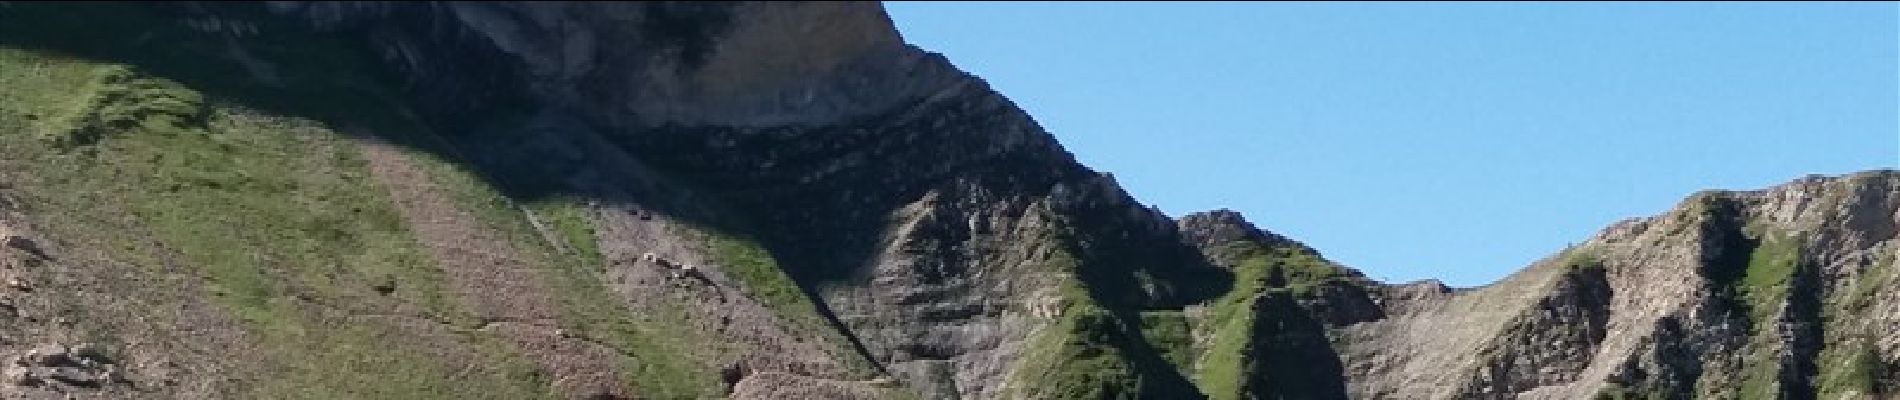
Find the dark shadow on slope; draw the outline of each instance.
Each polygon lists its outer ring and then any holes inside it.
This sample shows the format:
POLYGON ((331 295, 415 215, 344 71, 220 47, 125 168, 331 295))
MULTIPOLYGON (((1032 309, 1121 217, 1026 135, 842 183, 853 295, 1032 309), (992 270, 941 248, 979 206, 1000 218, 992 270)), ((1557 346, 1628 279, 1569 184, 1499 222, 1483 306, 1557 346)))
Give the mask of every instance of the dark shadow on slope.
POLYGON ((1817 360, 1824 345, 1825 325, 1823 310, 1824 279, 1820 267, 1803 259, 1797 263, 1790 284, 1788 302, 1783 311, 1784 315, 1780 322, 1786 326, 1784 336, 1788 355, 1779 372, 1781 398, 1791 400, 1812 400, 1818 398, 1819 390, 1816 379, 1821 373, 1817 360))
MULTIPOLYGON (((1129 356, 1130 367, 1141 379, 1138 386, 1141 398, 1168 399, 1188 399, 1206 397, 1187 375, 1193 371, 1182 371, 1169 362, 1140 328, 1143 310, 1179 310, 1188 305, 1205 303, 1233 289, 1235 276, 1231 271, 1216 266, 1200 252, 1178 238, 1173 226, 1140 228, 1149 218, 1143 217, 1139 208, 1128 208, 1134 202, 1120 193, 1103 193, 1095 195, 1108 200, 1078 204, 1070 212, 1073 231, 1063 240, 1082 261, 1076 276, 1085 283, 1089 296, 1109 310, 1116 321, 1114 332, 1098 333, 1103 343, 1129 356)), ((1107 186, 1096 186, 1097 190, 1110 191, 1107 186)))
MULTIPOLYGON (((959 247, 988 232, 965 223, 968 218, 1022 218, 1030 202, 1052 195, 1056 186, 1075 188, 1099 187, 1100 176, 1077 165, 1053 145, 997 151, 984 132, 1012 129, 1006 113, 974 106, 982 99, 956 98, 936 103, 921 103, 818 132, 801 126, 757 129, 679 128, 616 140, 657 169, 707 189, 756 230, 744 232, 762 239, 794 278, 810 290, 825 283, 855 279, 867 262, 879 256, 893 213, 927 195, 938 196, 923 205, 949 216, 918 223, 916 235, 927 239, 905 247, 951 258, 960 257, 959 247), (846 168, 828 168, 842 160, 856 164, 846 168), (830 140, 807 140, 820 134, 830 140), (999 208, 970 207, 986 204, 999 208)), ((1181 371, 1174 370, 1140 335, 1138 311, 1150 308, 1174 308, 1201 302, 1225 292, 1232 284, 1231 272, 1213 266, 1175 238, 1166 218, 1156 220, 1129 213, 1134 202, 1123 194, 1065 188, 1086 201, 1060 206, 1065 231, 1055 238, 1083 261, 1076 272, 1096 301, 1116 311, 1110 343, 1129 355, 1152 392, 1193 389, 1181 371)), ((968 260, 950 259, 943 266, 955 267, 968 260)), ((931 271, 949 276, 963 271, 931 271)))
POLYGON ((1752 252, 1761 245, 1760 241, 1746 233, 1743 226, 1744 220, 1740 205, 1724 197, 1708 196, 1701 198, 1705 220, 1700 226, 1703 238, 1702 243, 1704 256, 1698 272, 1709 281, 1712 292, 1711 299, 1722 310, 1738 310, 1731 318, 1741 323, 1745 331, 1765 322, 1751 320, 1748 316, 1755 314, 1754 305, 1744 299, 1741 290, 1748 268, 1752 252))
POLYGON ((1253 336, 1243 354, 1243 371, 1253 372, 1244 376, 1239 390, 1245 398, 1313 399, 1346 399, 1343 364, 1325 335, 1325 325, 1308 314, 1287 291, 1271 290, 1254 300, 1250 311, 1255 314, 1253 336))
MULTIPOLYGON (((400 81, 356 41, 341 35, 319 34, 294 22, 271 16, 259 6, 220 8, 221 21, 213 23, 210 14, 188 13, 188 7, 176 4, 107 2, 63 3, 13 3, 0 9, 0 45, 86 59, 132 65, 141 73, 177 81, 215 101, 240 105, 273 114, 309 118, 335 126, 346 124, 368 125, 375 132, 415 130, 401 111, 408 102, 400 100, 406 91, 423 91, 427 89, 400 81), (232 28, 233 15, 256 25, 232 28), (203 30, 215 23, 220 31, 203 30)), ((520 99, 501 94, 518 91, 503 86, 483 90, 490 95, 448 96, 437 104, 492 104, 501 109, 521 105, 520 99)), ((472 61, 464 70, 469 76, 502 76, 515 72, 513 67, 472 61)))
POLYGON ((603 170, 596 156, 564 150, 582 139, 552 136, 593 135, 583 122, 557 129, 580 127, 581 133, 534 128, 527 123, 544 110, 526 94, 524 68, 480 40, 456 41, 461 48, 436 50, 458 54, 457 65, 419 67, 394 60, 402 55, 379 54, 369 45, 374 37, 398 35, 397 30, 451 30, 447 22, 435 21, 422 7, 392 7, 382 22, 367 26, 338 28, 339 33, 318 32, 303 22, 272 15, 260 3, 8 2, 0 8, 0 46, 51 55, 130 65, 134 73, 172 80, 203 94, 208 102, 249 108, 268 114, 311 119, 340 134, 379 140, 435 155, 439 159, 464 165, 515 201, 567 196, 611 203, 628 203, 709 227, 729 228, 732 223, 711 218, 719 206, 699 204, 701 199, 676 196, 649 197, 656 191, 608 187, 628 183, 626 178, 577 186, 570 175, 603 170), (410 68, 436 68, 445 76, 418 77, 410 68))
POLYGON ((1786 399, 1812 399, 1817 395, 1814 378, 1819 370, 1815 361, 1823 344, 1822 294, 1819 268, 1800 256, 1800 246, 1774 242, 1763 232, 1749 233, 1743 205, 1733 197, 1716 194, 1702 194, 1694 198, 1703 220, 1700 225, 1704 257, 1698 271, 1709 281, 1712 303, 1721 309, 1734 310, 1727 318, 1738 323, 1748 335, 1734 339, 1740 341, 1758 340, 1748 336, 1766 337, 1776 345, 1786 346, 1772 362, 1775 373, 1775 396, 1786 399), (1771 287, 1776 273, 1786 274, 1780 291, 1771 287), (1787 261, 1786 270, 1778 271, 1775 264, 1787 261), (1792 255, 1774 254, 1780 251, 1793 251, 1792 255), (1792 256, 1792 260, 1776 260, 1780 256, 1792 256), (1751 274, 1766 274, 1768 277, 1752 277, 1751 274))
MULTIPOLYGON (((172 80, 203 94, 209 102, 253 109, 268 114, 311 119, 338 133, 400 145, 465 167, 513 200, 528 201, 559 196, 611 204, 626 204, 716 230, 746 235, 744 219, 732 218, 718 199, 702 197, 694 182, 665 181, 664 177, 617 176, 627 166, 578 147, 605 143, 584 123, 556 117, 550 127, 538 106, 527 97, 519 79, 526 72, 480 40, 456 42, 469 48, 446 50, 464 55, 457 65, 440 69, 451 76, 410 79, 414 74, 392 65, 389 54, 374 54, 369 44, 373 35, 387 35, 389 29, 449 29, 416 7, 397 7, 367 33, 320 33, 299 22, 274 16, 255 3, 233 5, 97 2, 93 3, 0 3, 0 47, 132 66, 133 73, 172 80), (201 7, 218 7, 215 13, 193 11, 201 7)), ((664 33, 692 42, 695 32, 674 32, 694 15, 663 20, 671 26, 664 33)), ((818 301, 812 301, 862 355, 866 350, 818 301)), ((681 52, 702 51, 683 46, 681 52)))
MULTIPOLYGON (((368 47, 366 37, 389 33, 321 33, 271 14, 258 5, 217 6, 223 31, 206 32, 188 25, 212 16, 178 4, 117 2, 71 3, 12 3, 0 8, 0 46, 134 66, 139 73, 175 80, 217 102, 321 122, 344 134, 363 135, 438 155, 442 159, 465 164, 518 201, 566 195, 612 203, 632 203, 704 226, 766 236, 805 238, 815 233, 875 234, 889 212, 934 189, 976 189, 985 192, 969 201, 998 201, 1047 195, 1054 184, 1087 185, 1099 176, 1078 164, 1046 134, 1016 148, 1000 150, 993 129, 1022 129, 1005 120, 1021 112, 987 107, 910 105, 836 126, 747 129, 667 127, 644 132, 598 132, 586 121, 561 121, 567 126, 529 126, 544 109, 529 98, 519 78, 526 69, 473 39, 455 52, 467 56, 442 76, 421 79, 368 47), (680 198, 611 186, 631 184, 611 177, 578 183, 573 176, 602 172, 596 155, 570 149, 577 143, 612 146, 660 172, 671 182, 713 193, 715 198, 680 198), (228 26, 235 17, 261 25, 233 34, 228 26), (727 218, 714 211, 738 211, 744 218, 727 218)), ((848 252, 789 242, 773 251, 812 262, 800 272, 805 278, 834 279, 855 268, 878 237, 840 237, 848 252)), ((387 22, 349 29, 450 29, 411 8, 391 6, 387 22)), ((655 31, 680 37, 684 48, 696 40, 688 19, 719 19, 697 11, 665 20, 655 31)))

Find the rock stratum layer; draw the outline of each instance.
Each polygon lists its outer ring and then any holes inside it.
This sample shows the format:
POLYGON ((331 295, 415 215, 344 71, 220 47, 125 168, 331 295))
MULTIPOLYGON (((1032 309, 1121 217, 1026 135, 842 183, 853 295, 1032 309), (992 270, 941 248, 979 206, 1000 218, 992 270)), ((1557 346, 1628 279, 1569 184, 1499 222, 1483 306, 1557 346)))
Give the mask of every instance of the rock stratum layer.
POLYGON ((0 2, 0 229, 0 350, 3 398, 575 398, 1104 399, 1887 398, 1900 387, 1900 294, 1894 290, 1900 175, 1890 171, 1808 178, 1761 191, 1698 193, 1665 215, 1626 221, 1495 284, 1469 289, 1377 282, 1225 210, 1171 218, 1131 198, 1107 175, 1083 167, 1020 108, 940 56, 907 46, 875 3, 208 2, 67 4, 0 2))

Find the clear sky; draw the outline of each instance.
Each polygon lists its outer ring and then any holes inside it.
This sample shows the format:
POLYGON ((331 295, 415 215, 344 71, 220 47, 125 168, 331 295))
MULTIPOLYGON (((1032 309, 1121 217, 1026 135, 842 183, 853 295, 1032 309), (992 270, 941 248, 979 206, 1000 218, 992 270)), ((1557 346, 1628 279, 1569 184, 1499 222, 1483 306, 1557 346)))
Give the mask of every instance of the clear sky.
POLYGON ((1698 189, 1758 189, 1809 174, 1838 174, 1900 165, 1900 8, 1894 4, 1701 3, 933 3, 889 2, 887 8, 906 39, 977 74, 1029 112, 1086 164, 1114 175, 1135 196, 1175 216, 1219 207, 1240 210, 1259 226, 1304 241, 1330 258, 1391 282, 1435 277, 1455 286, 1485 285, 1623 218, 1659 214, 1698 189))

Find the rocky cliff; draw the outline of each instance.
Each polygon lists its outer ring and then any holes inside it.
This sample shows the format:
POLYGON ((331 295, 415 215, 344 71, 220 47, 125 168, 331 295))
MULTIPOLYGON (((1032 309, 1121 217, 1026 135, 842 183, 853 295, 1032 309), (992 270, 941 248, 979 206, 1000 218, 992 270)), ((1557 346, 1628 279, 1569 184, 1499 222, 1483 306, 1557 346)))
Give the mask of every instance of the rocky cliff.
POLYGON ((1381 284, 1225 210, 1172 219, 1126 195, 1110 176, 1081 166, 1019 107, 939 56, 906 45, 875 3, 214 2, 65 4, 0 2, 0 151, 1 353, 7 363, 0 398, 1065 398, 1878 398, 1895 389, 1900 337, 1890 333, 1900 305, 1889 293, 1900 196, 1892 171, 1807 179, 1762 192, 1702 192, 1665 216, 1629 221, 1491 286, 1455 290, 1433 283, 1381 284))

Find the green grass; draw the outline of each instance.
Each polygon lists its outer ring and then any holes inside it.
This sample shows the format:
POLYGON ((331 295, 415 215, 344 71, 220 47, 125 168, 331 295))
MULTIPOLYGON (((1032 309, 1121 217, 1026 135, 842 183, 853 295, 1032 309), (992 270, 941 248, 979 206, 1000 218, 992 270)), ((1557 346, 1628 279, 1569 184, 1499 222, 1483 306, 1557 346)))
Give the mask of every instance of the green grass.
POLYGON ((1759 245, 1754 248, 1749 256, 1748 263, 1738 287, 1743 299, 1747 302, 1750 312, 1749 318, 1759 330, 1773 327, 1768 322, 1782 302, 1786 300, 1788 289, 1799 260, 1801 243, 1797 239, 1771 235, 1760 241, 1759 245))
POLYGON ((1253 336, 1254 316, 1252 312, 1253 302, 1267 291, 1284 291, 1298 298, 1314 296, 1324 285, 1344 283, 1349 277, 1345 271, 1307 250, 1292 246, 1268 247, 1252 243, 1238 243, 1226 250, 1242 255, 1240 264, 1234 268, 1234 289, 1209 303, 1209 315, 1201 320, 1198 330, 1212 333, 1212 338, 1206 349, 1202 349, 1199 369, 1195 371, 1194 379, 1211 399, 1232 399, 1242 395, 1238 387, 1253 371, 1246 371, 1244 356, 1253 336))
POLYGON ((1744 351, 1752 355, 1744 359, 1758 361, 1748 363, 1741 376, 1741 384, 1738 394, 1742 399, 1775 399, 1781 390, 1780 363, 1776 362, 1769 348, 1775 340, 1776 324, 1773 319, 1788 300, 1790 285, 1799 263, 1802 243, 1794 237, 1767 232, 1761 232, 1756 235, 1756 245, 1747 256, 1747 263, 1735 288, 1746 310, 1753 332, 1744 351))
POLYGON ((1106 310, 1084 308, 1067 314, 1060 324, 1052 328, 1059 334, 1050 336, 1051 340, 1060 340, 1059 344, 1039 346, 1054 349, 1047 364, 1049 374, 1037 380, 1044 383, 1031 398, 1065 399, 1133 399, 1138 395, 1139 377, 1127 361, 1128 355, 1120 354, 1119 349, 1105 343, 1114 339, 1106 337, 1116 330, 1114 319, 1106 310))
MULTIPOLYGON (((1008 391, 1005 398, 1042 399, 1099 399, 1128 398, 1138 391, 1137 375, 1117 348, 1110 344, 1114 329, 1114 317, 1094 302, 1079 280, 1071 276, 1058 285, 1056 295, 1063 298, 1065 306, 1054 322, 1029 339, 1005 386, 1008 391)), ((1045 266, 1051 271, 1071 274, 1079 268, 1079 262, 1070 253, 1060 252, 1053 255, 1045 266)))
POLYGON ((780 269, 775 258, 755 241, 731 234, 708 232, 705 238, 710 252, 728 276, 739 281, 750 295, 773 309, 790 322, 806 328, 829 329, 817 316, 815 307, 800 286, 780 269))
POLYGON ((1780 389, 1783 382, 1779 380, 1780 363, 1775 361, 1774 354, 1758 341, 1745 347, 1743 351, 1749 355, 1742 358, 1746 364, 1741 372, 1741 385, 1737 391, 1738 399, 1745 400, 1766 400, 1779 398, 1780 389))
POLYGON ((603 260, 593 221, 581 200, 567 197, 541 199, 528 203, 526 207, 541 218, 542 223, 546 224, 552 228, 566 247, 574 252, 573 256, 581 263, 598 266, 602 264, 603 260))
POLYGON ((816 334, 826 343, 825 350, 852 374, 869 377, 874 367, 850 346, 839 331, 821 315, 813 300, 779 265, 775 257, 755 241, 741 236, 707 229, 701 231, 705 236, 706 245, 727 276, 737 280, 749 294, 772 310, 790 325, 788 332, 816 334))
POLYGON ((1171 310, 1141 312, 1143 338, 1147 339, 1176 370, 1183 371, 1191 370, 1196 355, 1193 349, 1193 339, 1189 320, 1181 311, 1171 310))
POLYGON ((1011 389, 1016 397, 1028 399, 1133 399, 1140 395, 1140 376, 1129 362, 1129 357, 1112 344, 1119 329, 1115 317, 1106 310, 1086 301, 1070 305, 1052 326, 1046 328, 1030 341, 1011 378, 1011 389))
POLYGON ((1104 306, 1098 298, 1101 289, 1088 287, 1076 274, 1081 262, 1069 252, 1057 252, 1044 264, 1048 271, 1066 274, 1056 286, 1054 295, 1061 298, 1064 305, 1056 319, 1029 339, 1005 384, 1004 398, 1061 399, 1200 398, 1198 389, 1178 373, 1193 360, 1192 338, 1185 315, 1176 310, 1157 310, 1144 313, 1129 312, 1119 313, 1104 306))
POLYGON ((1610 384, 1592 398, 1596 400, 1670 400, 1672 396, 1667 392, 1657 388, 1634 388, 1616 384, 1610 384))
POLYGON ((61 148, 69 148, 94 143, 109 134, 135 130, 173 134, 182 133, 199 133, 209 110, 205 106, 202 96, 175 83, 163 80, 140 78, 127 66, 105 66, 93 70, 90 82, 78 91, 77 102, 84 111, 51 125, 42 132, 43 138, 51 141, 61 148))
POLYGON ((1202 354, 1200 366, 1195 375, 1196 382, 1211 399, 1234 399, 1240 396, 1240 387, 1246 378, 1244 369, 1246 350, 1250 343, 1253 319, 1250 314, 1213 321, 1208 327, 1214 329, 1212 339, 1208 347, 1202 354))
POLYGON ((1865 341, 1852 341, 1824 347, 1818 357, 1817 363, 1820 371, 1816 386, 1820 398, 1830 399, 1850 393, 1871 394, 1875 392, 1877 382, 1881 373, 1881 363, 1875 349, 1865 341))
POLYGON ((1600 270, 1605 268, 1600 254, 1591 248, 1577 248, 1566 251, 1562 264, 1566 272, 1584 271, 1593 269, 1600 270))

